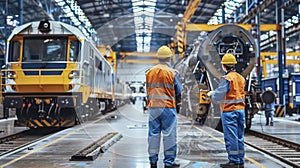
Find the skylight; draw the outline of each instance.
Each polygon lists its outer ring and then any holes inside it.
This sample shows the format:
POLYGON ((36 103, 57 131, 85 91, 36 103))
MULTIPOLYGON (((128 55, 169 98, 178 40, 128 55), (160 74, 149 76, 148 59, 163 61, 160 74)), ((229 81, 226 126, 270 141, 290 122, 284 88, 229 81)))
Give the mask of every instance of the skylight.
POLYGON ((150 47, 152 31, 154 16, 155 8, 156 4, 156 0, 141 1, 139 0, 131 0, 132 3, 134 20, 136 37, 137 48, 137 52, 148 52, 150 51, 150 47))
POLYGON ((93 27, 92 29, 92 25, 88 18, 87 18, 85 14, 78 4, 73 0, 55 0, 55 1, 63 10, 68 18, 69 16, 75 26, 77 26, 86 36, 90 36, 95 33, 95 31, 93 27))
MULTIPOLYGON (((244 0, 227 0, 224 2, 225 8, 225 18, 232 18, 232 15, 234 15, 234 12, 246 1, 244 0)), ((220 8, 216 11, 214 15, 208 22, 208 24, 218 24, 222 23, 222 6, 220 6, 220 8)))

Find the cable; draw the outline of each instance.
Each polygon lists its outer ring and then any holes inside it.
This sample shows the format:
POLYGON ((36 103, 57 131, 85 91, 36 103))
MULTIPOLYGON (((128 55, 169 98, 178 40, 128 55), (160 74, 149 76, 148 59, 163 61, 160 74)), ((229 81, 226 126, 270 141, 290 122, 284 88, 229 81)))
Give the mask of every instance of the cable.
POLYGON ((262 114, 260 114, 260 120, 261 132, 264 132, 263 127, 263 125, 261 119, 262 114))

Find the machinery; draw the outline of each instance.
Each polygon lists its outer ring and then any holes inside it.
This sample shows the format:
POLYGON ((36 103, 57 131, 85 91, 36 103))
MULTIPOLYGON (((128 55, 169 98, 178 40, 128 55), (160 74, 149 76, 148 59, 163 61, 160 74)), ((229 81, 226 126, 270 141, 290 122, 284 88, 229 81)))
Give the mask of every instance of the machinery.
POLYGON ((115 77, 113 73, 113 69, 110 64, 97 49, 91 40, 84 36, 79 29, 70 25, 64 23, 44 20, 40 22, 31 22, 16 28, 9 37, 5 66, 2 77, 3 105, 4 117, 7 117, 14 110, 17 117, 15 124, 17 126, 27 126, 31 128, 42 127, 67 127, 72 126, 100 113, 105 113, 117 108, 117 105, 121 105, 129 96, 126 92, 124 84, 118 80, 114 83, 115 77))
POLYGON ((246 106, 245 111, 246 115, 246 128, 251 128, 251 120, 256 112, 258 112, 257 98, 260 93, 256 88, 255 84, 251 81, 252 77, 252 72, 255 62, 256 45, 254 39, 250 33, 237 25, 229 24, 230 25, 225 25, 205 35, 200 36, 193 44, 189 46, 185 53, 185 56, 176 62, 175 67, 179 72, 184 88, 182 98, 182 107, 180 113, 187 116, 191 119, 198 121, 201 124, 205 124, 217 129, 221 130, 220 110, 219 105, 212 102, 207 98, 206 93, 210 90, 215 90, 218 86, 221 77, 224 73, 221 66, 221 58, 227 53, 231 53, 235 55, 237 60, 236 71, 246 78, 247 84, 245 90, 247 94, 245 100, 246 106))
MULTIPOLYGON (((294 114, 298 114, 300 110, 300 74, 298 73, 287 73, 282 77, 283 83, 283 91, 284 95, 282 104, 279 104, 279 100, 275 100, 278 99, 277 95, 279 95, 279 79, 277 76, 271 77, 266 78, 262 80, 262 90, 263 90, 268 93, 266 88, 272 88, 272 92, 276 95, 273 101, 275 101, 276 110, 275 115, 277 117, 282 117, 286 115, 290 115, 291 116, 294 114)), ((262 99, 264 99, 268 98, 270 99, 274 97, 264 96, 262 94, 262 99)), ((269 94, 264 94, 267 95, 271 95, 269 94)))

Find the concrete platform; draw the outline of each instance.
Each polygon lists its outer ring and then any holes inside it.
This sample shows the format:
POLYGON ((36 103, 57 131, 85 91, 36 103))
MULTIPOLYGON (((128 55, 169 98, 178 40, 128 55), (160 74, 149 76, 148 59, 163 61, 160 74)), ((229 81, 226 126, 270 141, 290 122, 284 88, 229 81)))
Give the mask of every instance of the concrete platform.
MULTIPOLYGON (((115 114, 117 117, 102 116, 93 122, 89 121, 84 124, 62 131, 51 136, 46 139, 36 143, 30 147, 26 147, 21 151, 13 155, 0 157, 0 167, 11 168, 30 168, 94 168, 149 168, 149 164, 147 150, 147 126, 148 114, 143 112, 141 104, 137 103, 134 105, 127 105, 119 109, 115 114), (109 148, 106 152, 102 154, 94 161, 70 161, 71 156, 83 148, 110 132, 119 132, 123 137, 109 148)), ((206 168, 219 167, 220 163, 227 162, 227 155, 223 140, 223 134, 213 129, 204 126, 200 126, 195 123, 188 121, 184 116, 178 115, 178 151, 177 160, 181 165, 182 168, 206 168)), ((285 167, 289 167, 255 150, 250 147, 246 146, 246 160, 245 167, 249 168, 266 167, 278 168, 285 167)), ((160 155, 159 167, 163 167, 163 157, 161 152, 160 155)))
POLYGON ((255 131, 267 133, 287 140, 295 142, 299 144, 300 144, 300 122, 298 119, 300 116, 295 114, 293 115, 295 116, 278 117, 274 117, 274 126, 269 126, 271 125, 266 126, 265 124, 266 122, 265 118, 264 111, 260 111, 259 113, 255 115, 252 121, 252 125, 251 130, 255 130, 255 131))

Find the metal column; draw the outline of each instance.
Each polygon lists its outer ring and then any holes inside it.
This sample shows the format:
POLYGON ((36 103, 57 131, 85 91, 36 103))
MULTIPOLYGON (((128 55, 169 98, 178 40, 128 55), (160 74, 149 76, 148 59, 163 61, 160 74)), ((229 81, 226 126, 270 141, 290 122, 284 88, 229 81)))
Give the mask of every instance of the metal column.
POLYGON ((260 37, 261 33, 260 28, 260 12, 258 12, 255 17, 256 29, 256 38, 255 36, 256 41, 256 45, 257 49, 256 51, 257 61, 256 59, 257 63, 256 69, 258 84, 258 86, 261 86, 262 74, 261 66, 260 62, 261 58, 260 53, 260 37))
POLYGON ((19 5, 18 3, 19 7, 19 25, 22 25, 23 23, 23 0, 19 0, 19 5))
MULTIPOLYGON (((278 57, 279 79, 279 103, 282 104, 283 104, 283 88, 284 90, 283 81, 283 76, 282 78, 283 72, 283 49, 282 49, 283 47, 282 30, 278 30, 277 33, 277 51, 278 57)), ((283 3, 282 4, 282 0, 277 0, 276 3, 276 24, 280 24, 282 20, 281 12, 281 8, 280 8, 283 3)))
POLYGON ((222 22, 224 25, 225 21, 225 5, 222 5, 222 22))
POLYGON ((5 24, 4 27, 5 41, 5 53, 6 55, 7 45, 7 41, 6 40, 8 39, 8 35, 6 34, 8 34, 7 29, 7 23, 8 9, 8 0, 6 0, 5 3, 5 9, 4 24, 5 24))

